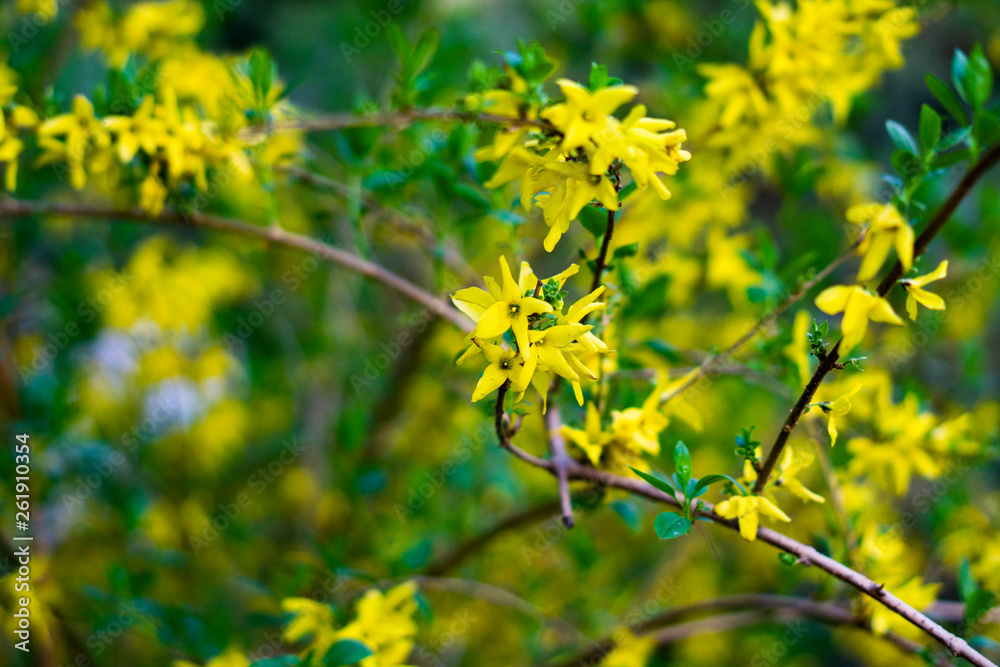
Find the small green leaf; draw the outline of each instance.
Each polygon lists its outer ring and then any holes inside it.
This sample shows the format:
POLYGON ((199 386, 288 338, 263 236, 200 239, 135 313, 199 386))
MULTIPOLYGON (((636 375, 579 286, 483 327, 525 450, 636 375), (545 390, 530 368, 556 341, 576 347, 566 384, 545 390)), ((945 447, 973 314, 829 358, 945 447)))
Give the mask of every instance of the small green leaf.
POLYGON ((939 114, 932 108, 924 103, 921 109, 919 121, 919 131, 921 142, 923 146, 925 154, 934 150, 940 141, 942 126, 942 120, 939 114))
POLYGON ((666 482, 654 476, 635 469, 630 466, 630 469, 646 481, 656 488, 676 499, 676 490, 666 482))
POLYGON ((886 120, 886 129, 893 143, 898 150, 905 151, 909 151, 915 154, 920 152, 915 141, 906 128, 897 122, 892 120, 886 120))
POLYGON ((344 667, 349 665, 353 665, 370 656, 374 655, 374 651, 365 644, 359 641, 351 639, 344 639, 333 644, 323 659, 323 667, 344 667))
POLYGON ((984 53, 981 45, 977 43, 973 48, 969 57, 964 79, 964 87, 968 95, 968 100, 975 110, 979 110, 989 98, 992 91, 993 79, 992 71, 989 62, 984 53))
POLYGON ((938 78, 931 74, 925 76, 925 81, 930 91, 947 112, 963 127, 969 124, 968 118, 959 100, 948 86, 938 78))
POLYGON ((437 50, 440 40, 440 35, 436 30, 430 29, 422 33, 414 46, 412 56, 412 73, 417 74, 424 70, 430 63, 437 50))
POLYGON ((779 559, 785 566, 794 566, 797 562, 797 557, 790 553, 782 552, 777 555, 779 559))
POLYGON ((973 125, 973 135, 976 139, 977 145, 984 146, 993 145, 1000 137, 1000 121, 994 114, 984 111, 976 115, 973 125))
POLYGON ((617 247, 613 253, 613 259, 620 259, 635 256, 638 251, 638 242, 635 243, 617 247))
POLYGON ((970 155, 969 149, 965 148, 960 150, 939 155, 931 161, 930 168, 934 170, 947 168, 969 159, 970 155))
POLYGON ((978 588, 978 586, 971 573, 971 567, 968 559, 963 557, 960 562, 958 578, 958 586, 960 595, 963 601, 967 601, 978 588))
POLYGON ((661 539, 672 539, 688 533, 692 525, 690 520, 683 516, 672 512, 663 512, 658 515, 654 522, 654 529, 657 535, 661 539))
POLYGON ((904 178, 904 180, 908 181, 923 174, 925 170, 925 166, 922 160, 915 154, 907 150, 897 150, 892 154, 890 162, 893 166, 904 178))
POLYGON ((739 482, 729 475, 719 474, 710 474, 698 480, 693 492, 692 496, 697 497, 712 484, 719 482, 723 482, 728 481, 732 483, 736 486, 746 495, 746 491, 739 482))
POLYGON ((962 99, 968 102, 970 101, 969 91, 965 87, 966 78, 968 70, 968 60, 965 54, 960 50, 956 48, 952 63, 951 71, 952 83, 962 99))
POLYGON ((678 481, 682 489, 686 489, 691 476, 692 469, 690 455, 688 450, 682 441, 678 441, 674 451, 674 466, 678 481))
POLYGON ((981 589, 972 593, 966 600, 966 605, 964 617, 964 622, 966 629, 971 628, 996 605, 998 601, 996 595, 989 590, 981 589))
POLYGON ((589 77, 588 86, 591 91, 595 91, 606 86, 608 81, 608 71, 606 65, 600 65, 594 62, 591 68, 589 77))

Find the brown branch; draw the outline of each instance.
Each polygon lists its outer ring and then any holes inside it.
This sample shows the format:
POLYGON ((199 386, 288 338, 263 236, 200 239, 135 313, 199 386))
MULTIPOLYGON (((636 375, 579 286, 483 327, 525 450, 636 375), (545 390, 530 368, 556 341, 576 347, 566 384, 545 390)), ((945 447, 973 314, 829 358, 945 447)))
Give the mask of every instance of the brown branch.
POLYGON ((600 287, 602 275, 606 267, 606 263, 610 242, 612 238, 614 230, 616 215, 616 211, 612 210, 608 210, 606 228, 598 255, 595 261, 594 273, 590 291, 592 292, 600 287))
POLYGON ((50 215, 99 220, 104 219, 134 223, 178 227, 196 227, 256 238, 272 243, 302 250, 366 276, 420 304, 436 315, 448 320, 466 332, 471 332, 473 325, 466 317, 443 300, 427 292, 397 274, 342 249, 304 235, 293 233, 276 226, 262 227, 242 221, 204 213, 167 210, 156 216, 140 208, 122 209, 106 206, 70 203, 15 200, 0 201, 0 220, 42 215, 50 215))
MULTIPOLYGON (((828 373, 838 367, 840 340, 833 345, 829 353, 824 356, 809 382, 790 412, 767 456, 753 489, 753 493, 758 494, 764 489, 788 439, 816 392, 828 373)), ((942 229, 964 198, 983 175, 1000 160, 1000 143, 985 152, 979 162, 967 171, 945 202, 936 212, 914 243, 913 258, 921 256, 931 241, 942 229)), ((880 297, 885 297, 903 274, 903 267, 898 260, 878 286, 877 292, 880 297)))
MULTIPOLYGON (((478 283, 481 277, 471 267, 451 243, 441 243, 429 229, 401 211, 381 203, 378 199, 369 193, 363 193, 362 198, 363 205, 380 214, 387 223, 406 234, 416 237, 434 253, 440 244, 441 258, 450 269, 469 283, 478 283)), ((278 170, 311 186, 329 191, 342 198, 348 199, 352 193, 347 185, 300 167, 292 166, 280 166, 278 170)))
MULTIPOLYGON (((629 629, 638 636, 654 636, 658 645, 684 639, 694 635, 731 629, 747 624, 785 618, 807 618, 833 625, 851 626, 871 633, 870 621, 834 604, 821 602, 805 598, 762 594, 748 594, 720 597, 668 609, 629 629), (719 615, 675 625, 681 619, 696 613, 741 610, 753 610, 738 614, 719 615), (749 613, 760 614, 752 618, 749 613), (736 621, 742 618, 746 623, 736 621)), ((567 661, 560 663, 560 667, 581 667, 594 664, 614 650, 616 643, 613 635, 604 638, 567 661)), ((889 631, 883 635, 872 634, 876 637, 892 643, 907 653, 916 654, 924 649, 923 645, 889 631)), ((937 665, 948 665, 948 661, 936 660, 937 665)))
POLYGON ((474 123, 479 122, 514 127, 533 127, 544 130, 555 132, 555 128, 546 121, 511 117, 488 113, 471 112, 445 108, 425 108, 402 111, 387 111, 370 114, 339 113, 315 116, 292 121, 286 121, 249 127, 241 131, 241 135, 247 136, 267 132, 291 130, 310 131, 330 131, 354 128, 382 126, 404 126, 421 121, 474 123))
POLYGON ((575 524, 573 517, 571 496, 569 487, 568 468, 573 459, 568 455, 565 441, 561 433, 562 423, 559 407, 554 401, 546 411, 544 417, 547 432, 552 464, 558 481, 558 489, 561 509, 562 521, 567 528, 572 528, 575 524))
MULTIPOLYGON (((953 655, 962 657, 978 667, 998 667, 963 640, 893 594, 886 588, 847 566, 821 553, 814 548, 766 527, 759 527, 756 536, 758 540, 797 557, 800 563, 817 567, 873 599, 934 638, 948 649, 953 655)), ((595 481, 610 487, 619 488, 679 508, 680 504, 677 500, 640 479, 627 477, 600 470, 572 461, 567 470, 570 479, 595 481)), ((555 474, 554 464, 534 456, 509 443, 507 449, 519 459, 555 474)), ((724 518, 714 513, 714 506, 703 500, 704 510, 696 513, 717 524, 739 532, 738 520, 724 518)))
POLYGON ((488 530, 459 545, 431 564, 424 570, 424 574, 431 576, 439 576, 452 571, 467 559, 487 546, 501 535, 517 528, 534 523, 552 515, 560 510, 560 500, 552 500, 522 510, 507 517, 488 530))

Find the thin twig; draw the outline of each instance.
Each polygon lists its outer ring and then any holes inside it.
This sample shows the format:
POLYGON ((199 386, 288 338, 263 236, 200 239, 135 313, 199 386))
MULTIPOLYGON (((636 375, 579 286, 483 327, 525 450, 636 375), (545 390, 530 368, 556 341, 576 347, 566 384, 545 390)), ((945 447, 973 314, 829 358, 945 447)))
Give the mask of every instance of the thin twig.
POLYGON ((613 235, 617 210, 607 210, 607 222, 605 231, 599 253, 595 261, 594 273, 590 291, 592 292, 600 287, 603 272, 606 267, 606 263, 610 242, 613 235))
MULTIPOLYGON (((469 283, 477 283, 481 277, 466 261, 451 243, 440 241, 428 228, 401 211, 381 203, 378 199, 369 193, 364 193, 361 198, 364 205, 381 215, 384 220, 397 229, 418 239, 434 253, 440 248, 441 258, 449 268, 469 283)), ((350 198, 351 192, 347 185, 300 167, 294 166, 280 166, 278 170, 309 185, 332 192, 342 198, 350 198)))
POLYGON ((351 113, 343 113, 320 115, 289 121, 280 121, 264 126, 252 126, 241 131, 242 135, 249 136, 266 131, 329 131, 353 128, 384 126, 403 126, 422 121, 451 122, 463 122, 467 123, 480 122, 511 127, 533 127, 544 130, 555 132, 555 128, 546 121, 511 117, 488 113, 470 112, 446 108, 425 108, 402 111, 387 111, 362 115, 351 113))
MULTIPOLYGON (((758 527, 756 539, 797 557, 800 563, 814 566, 832 575, 883 605, 905 620, 927 633, 951 651, 953 655, 962 657, 978 667, 998 667, 963 640, 893 594, 889 590, 860 573, 807 545, 766 527, 758 527)), ((606 486, 618 488, 679 508, 679 501, 640 479, 627 477, 585 466, 572 460, 567 469, 569 479, 587 480, 601 483, 606 486)), ((717 524, 738 532, 739 526, 737 519, 727 519, 715 513, 713 504, 701 500, 704 509, 696 513, 717 524)), ((553 463, 527 453, 512 443, 508 443, 507 449, 521 460, 555 474, 553 463)))
POLYGON ((177 227, 188 226, 215 230, 259 239, 309 252, 318 258, 327 260, 373 279, 426 307, 431 312, 450 321, 464 331, 469 333, 473 328, 472 322, 446 302, 387 269, 327 243, 274 226, 262 227, 239 220, 197 212, 182 212, 168 209, 157 216, 140 208, 126 209, 85 204, 15 200, 9 199, 0 202, 0 220, 40 215, 53 215, 97 220, 102 219, 177 227))
POLYGON ((562 423, 559 406, 553 401, 546 411, 544 416, 552 462, 558 482, 558 490, 561 506, 562 522, 568 528, 572 528, 575 524, 573 517, 571 497, 567 470, 569 465, 573 460, 568 454, 565 441, 561 433, 562 423))
MULTIPOLYGON (((750 619, 743 614, 728 614, 675 625, 680 619, 699 613, 749 609, 756 613, 767 615, 753 622, 774 620, 774 611, 781 615, 808 618, 832 625, 852 626, 870 633, 877 638, 890 642, 911 655, 918 653, 925 648, 918 643, 892 632, 879 635, 871 632, 870 621, 854 614, 849 610, 831 603, 818 602, 807 598, 761 594, 746 594, 720 597, 668 609, 631 628, 634 634, 641 637, 650 635, 660 628, 668 629, 654 634, 657 644, 662 644, 705 632, 732 629, 732 620, 725 621, 721 619, 750 619)), ((616 647, 616 641, 612 635, 599 640, 591 647, 567 661, 560 663, 560 667, 579 667, 596 664, 616 647)), ((942 666, 950 664, 943 660, 935 660, 942 666)))

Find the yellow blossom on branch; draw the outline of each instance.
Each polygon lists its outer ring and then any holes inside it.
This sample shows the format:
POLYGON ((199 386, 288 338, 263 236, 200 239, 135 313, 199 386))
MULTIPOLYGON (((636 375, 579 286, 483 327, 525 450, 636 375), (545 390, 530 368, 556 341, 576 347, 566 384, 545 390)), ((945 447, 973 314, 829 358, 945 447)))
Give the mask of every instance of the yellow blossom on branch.
POLYGON ((843 341, 842 351, 846 353, 862 341, 867 331, 869 321, 901 325, 903 322, 884 298, 874 295, 862 287, 841 285, 828 288, 819 294, 815 300, 816 306, 824 312, 831 315, 844 312, 842 325, 843 341))
POLYGON ((932 310, 944 310, 946 306, 943 298, 922 288, 926 285, 939 280, 947 276, 948 261, 944 259, 933 272, 917 277, 900 281, 908 295, 906 305, 907 312, 912 321, 917 319, 918 303, 932 310))

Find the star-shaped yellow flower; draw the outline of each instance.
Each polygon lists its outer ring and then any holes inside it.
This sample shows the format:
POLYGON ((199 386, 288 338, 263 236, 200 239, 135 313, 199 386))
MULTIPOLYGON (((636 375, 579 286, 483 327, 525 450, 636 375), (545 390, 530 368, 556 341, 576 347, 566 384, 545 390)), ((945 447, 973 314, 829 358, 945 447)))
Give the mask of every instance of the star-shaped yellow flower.
POLYGON ((502 284, 498 285, 490 278, 485 279, 490 292, 475 287, 467 288, 457 292, 451 297, 457 308, 477 322, 473 335, 480 339, 491 339, 503 335, 508 329, 512 330, 519 349, 525 360, 531 359, 531 353, 528 335, 528 318, 532 315, 552 312, 552 306, 540 299, 524 295, 519 286, 514 280, 505 257, 501 256, 502 284))
POLYGON ((884 298, 872 294, 867 290, 859 286, 846 286, 841 285, 828 288, 819 294, 815 300, 816 306, 824 312, 831 315, 844 312, 842 324, 843 342, 842 352, 846 353, 863 340, 869 321, 902 325, 903 322, 884 298))
POLYGON ((948 261, 944 259, 933 272, 912 279, 902 280, 901 282, 908 295, 906 305, 907 312, 912 321, 916 319, 918 308, 918 303, 932 310, 944 310, 946 306, 943 298, 938 295, 922 289, 927 284, 941 279, 947 276, 948 261))
POLYGON ((790 518, 769 500, 761 496, 752 495, 748 496, 735 496, 719 503, 715 507, 715 513, 725 518, 738 520, 740 533, 745 540, 754 541, 759 527, 759 518, 762 514, 784 522, 791 522, 790 518))
POLYGON ((560 147, 563 151, 569 151, 587 144, 595 136, 605 130, 610 115, 620 106, 631 101, 639 91, 633 86, 623 85, 611 86, 592 92, 580 85, 567 79, 556 80, 566 99, 565 103, 555 105, 543 111, 541 115, 563 133, 563 140, 560 147))
POLYGON ((521 378, 523 370, 521 363, 521 355, 516 351, 475 339, 473 341, 480 347, 489 364, 484 371, 473 393, 472 401, 476 402, 500 387, 504 382, 509 380, 516 389, 522 390, 521 378))

